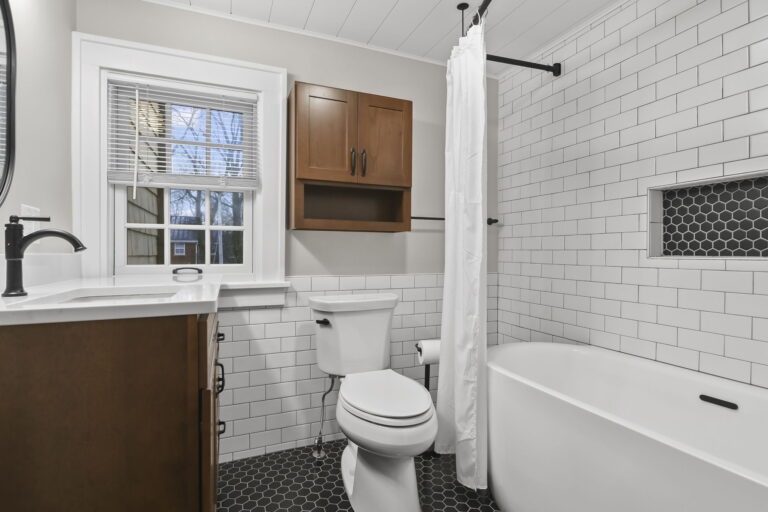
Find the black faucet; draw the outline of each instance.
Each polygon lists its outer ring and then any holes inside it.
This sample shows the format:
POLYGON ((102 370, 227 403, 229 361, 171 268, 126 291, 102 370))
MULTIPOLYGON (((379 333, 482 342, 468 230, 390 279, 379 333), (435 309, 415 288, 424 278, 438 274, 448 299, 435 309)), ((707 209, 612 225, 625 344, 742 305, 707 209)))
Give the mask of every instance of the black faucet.
POLYGON ((30 244, 37 240, 47 237, 57 237, 68 241, 74 248, 75 253, 87 249, 78 238, 71 234, 62 230, 49 229, 36 231, 25 236, 23 234, 23 224, 19 224, 20 220, 49 222, 51 217, 27 217, 11 216, 8 224, 5 224, 5 258, 7 263, 6 282, 6 288, 1 297, 11 297, 26 296, 27 292, 23 288, 22 262, 25 251, 30 244))

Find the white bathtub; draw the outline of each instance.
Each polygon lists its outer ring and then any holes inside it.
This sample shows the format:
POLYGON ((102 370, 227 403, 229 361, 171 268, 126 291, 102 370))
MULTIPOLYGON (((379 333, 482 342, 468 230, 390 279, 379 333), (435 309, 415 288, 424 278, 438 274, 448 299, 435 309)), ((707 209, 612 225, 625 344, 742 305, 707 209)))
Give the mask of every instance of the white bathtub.
POLYGON ((492 493, 504 512, 768 512, 768 390, 590 346, 541 343, 515 343, 489 349, 489 458, 492 493), (702 394, 736 403, 738 411, 700 400, 702 394))

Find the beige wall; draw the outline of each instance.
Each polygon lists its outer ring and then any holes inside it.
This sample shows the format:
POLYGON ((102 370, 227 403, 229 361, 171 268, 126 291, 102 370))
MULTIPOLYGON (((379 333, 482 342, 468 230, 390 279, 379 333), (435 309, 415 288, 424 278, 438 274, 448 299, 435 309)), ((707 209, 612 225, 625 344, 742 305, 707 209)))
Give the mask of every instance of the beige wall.
MULTIPOLYGON (((42 214, 52 216, 51 228, 71 229, 70 120, 70 106, 71 32, 74 28, 76 0, 10 0, 16 33, 17 51, 17 108, 16 123, 17 148, 14 178, 9 195, 0 209, 0 222, 5 223, 10 215, 19 213, 22 203, 40 208, 42 214)), ((31 250, 44 251, 66 251, 68 246, 60 241, 44 240, 31 250)))
MULTIPOLYGON (((77 31, 234 58, 287 68, 290 81, 297 80, 407 99, 414 101, 413 177, 413 215, 443 216, 443 150, 445 111, 445 68, 352 46, 135 0, 77 0, 77 31)), ((443 227, 441 222, 414 221, 413 232, 396 234, 291 231, 286 238, 287 262, 288 275, 441 272, 443 265, 443 227)), ((490 80, 489 113, 496 118, 497 85, 495 80, 490 80)), ((495 139, 489 145, 490 168, 495 171, 496 148, 495 139)), ((493 245, 489 253, 494 257, 488 268, 494 271, 496 251, 493 245)), ((495 207, 495 179, 488 179, 494 188, 489 196, 495 207)))
MULTIPOLYGON (((13 0, 13 10, 18 20, 19 64, 19 142, 18 175, 7 203, 0 210, 4 218, 17 211, 21 202, 37 206, 55 218, 55 226, 67 229, 71 226, 69 109, 70 101, 70 30, 239 59, 287 68, 290 79, 409 99, 414 102, 413 179, 413 215, 442 217, 444 210, 443 150, 445 111, 445 68, 366 49, 145 2, 141 0, 13 0), (46 151, 36 151, 34 146, 45 140, 46 151)), ((412 232, 397 234, 289 231, 286 239, 287 275, 442 272, 443 262, 443 223, 430 221, 414 221, 412 232)), ((497 82, 489 79, 489 214, 495 213, 496 181, 497 82)), ((496 227, 489 230, 489 271, 496 271, 496 227)), ((42 251, 64 251, 54 243, 35 248, 42 251)))

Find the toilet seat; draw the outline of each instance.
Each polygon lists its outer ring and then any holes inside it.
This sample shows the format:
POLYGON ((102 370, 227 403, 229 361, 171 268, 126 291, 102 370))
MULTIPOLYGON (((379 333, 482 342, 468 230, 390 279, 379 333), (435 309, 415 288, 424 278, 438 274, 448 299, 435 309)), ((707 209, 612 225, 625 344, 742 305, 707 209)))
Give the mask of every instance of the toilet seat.
POLYGON ((418 415, 404 418, 390 418, 373 415, 360 410, 351 405, 341 396, 338 401, 345 410, 356 417, 374 424, 389 427, 408 427, 421 424, 429 420, 433 414, 433 409, 430 409, 423 413, 418 415))
POLYGON ((387 368, 386 370, 374 371, 348 375, 342 382, 339 394, 339 404, 351 414, 363 420, 379 425, 390 427, 409 427, 424 423, 432 417, 434 409, 429 392, 418 383, 387 368))

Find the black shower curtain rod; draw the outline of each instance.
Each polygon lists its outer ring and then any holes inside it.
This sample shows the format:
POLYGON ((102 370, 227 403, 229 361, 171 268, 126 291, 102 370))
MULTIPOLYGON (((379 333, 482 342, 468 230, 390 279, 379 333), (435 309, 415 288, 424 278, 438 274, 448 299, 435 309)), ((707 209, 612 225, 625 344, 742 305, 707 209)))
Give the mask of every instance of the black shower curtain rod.
MULTIPOLYGON (((550 72, 556 77, 561 75, 562 68, 560 63, 555 63, 551 65, 542 64, 504 57, 488 54, 486 56, 487 60, 506 64, 542 70, 550 72)), ((492 0, 483 0, 476 13, 471 20, 470 27, 479 23, 482 17, 486 12, 492 0)), ((462 35, 465 35, 464 26, 464 11, 470 7, 468 3, 462 2, 457 5, 457 9, 461 11, 462 19, 462 35)))

